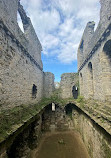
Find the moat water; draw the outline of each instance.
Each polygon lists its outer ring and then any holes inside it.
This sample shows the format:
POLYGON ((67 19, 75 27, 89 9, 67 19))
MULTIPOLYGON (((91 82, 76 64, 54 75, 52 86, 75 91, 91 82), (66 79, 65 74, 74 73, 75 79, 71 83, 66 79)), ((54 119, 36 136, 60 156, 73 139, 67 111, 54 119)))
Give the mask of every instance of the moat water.
POLYGON ((59 132, 55 133, 49 133, 44 136, 39 146, 39 147, 36 152, 36 158, 89 158, 88 153, 84 145, 84 144, 81 139, 79 134, 75 132, 59 132))

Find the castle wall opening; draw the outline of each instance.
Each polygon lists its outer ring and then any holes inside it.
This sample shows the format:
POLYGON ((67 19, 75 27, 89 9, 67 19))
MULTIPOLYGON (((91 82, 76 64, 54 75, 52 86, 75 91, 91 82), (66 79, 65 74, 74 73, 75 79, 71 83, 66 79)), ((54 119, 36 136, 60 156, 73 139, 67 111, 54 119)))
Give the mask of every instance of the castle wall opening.
POLYGON ((81 53, 83 53, 84 41, 85 40, 82 40, 80 46, 81 53))
POLYGON ((22 20, 19 12, 17 10, 17 22, 22 32, 24 33, 24 30, 22 20))
POLYGON ((37 92, 37 87, 34 83, 32 89, 32 98, 36 98, 37 92))
POLYGON ((82 95, 83 89, 83 77, 82 73, 78 74, 80 75, 79 79, 80 77, 79 85, 80 83, 80 90, 81 94, 79 95, 82 95))
POLYGON ((77 86, 73 86, 72 89, 72 94, 74 99, 77 99, 78 97, 78 87, 77 86))
POLYGON ((71 104, 67 104, 69 105, 66 105, 65 109, 66 113, 66 115, 70 115, 71 114, 72 116, 72 112, 73 106, 71 104))
POLYGON ((93 82, 93 67, 91 62, 89 62, 88 65, 88 85, 89 91, 88 89, 89 93, 89 97, 92 98, 93 98, 94 94, 94 89, 93 85, 94 87, 93 82))
POLYGON ((103 75, 102 74, 102 78, 104 93, 106 100, 110 100, 111 102, 111 40, 108 40, 105 44, 103 48, 103 52, 101 54, 101 61, 102 73, 103 75))

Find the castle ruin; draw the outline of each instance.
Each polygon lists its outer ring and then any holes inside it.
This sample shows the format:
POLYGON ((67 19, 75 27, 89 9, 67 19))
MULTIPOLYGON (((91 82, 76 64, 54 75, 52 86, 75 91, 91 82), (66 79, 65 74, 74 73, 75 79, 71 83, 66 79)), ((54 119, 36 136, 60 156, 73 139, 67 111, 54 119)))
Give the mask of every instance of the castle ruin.
POLYGON ((63 99, 67 98, 71 98, 74 97, 72 98, 77 99, 79 91, 78 92, 79 88, 79 86, 78 79, 79 81, 78 77, 78 73, 65 73, 61 75, 60 89, 61 91, 61 98, 65 98, 63 99))
POLYGON ((84 31, 78 50, 78 73, 66 73, 62 74, 60 83, 55 83, 57 86, 55 91, 54 82, 54 75, 50 72, 44 72, 41 57, 42 46, 36 34, 30 19, 24 10, 19 0, 0 0, 0 158, 36 158, 38 153, 39 144, 46 133, 50 134, 54 139, 58 131, 60 138, 58 141, 58 135, 54 143, 51 138, 51 142, 50 148, 47 144, 44 149, 49 148, 48 153, 45 149, 45 155, 48 154, 54 150, 55 152, 54 156, 58 153, 53 145, 56 144, 59 151, 63 151, 61 149, 65 148, 63 155, 68 150, 65 157, 75 157, 75 153, 82 155, 83 157, 100 158, 111 158, 111 0, 101 0, 100 20, 97 28, 94 32, 95 23, 93 21, 88 23, 84 31), (75 134, 75 137, 80 140, 75 147, 68 142, 75 142, 74 136, 69 139, 65 139, 68 133, 72 132, 71 135, 75 134), (24 33, 20 29, 17 22, 17 13, 19 13, 23 23, 24 33), (83 147, 87 156, 83 156, 82 152, 83 147), (65 134, 64 140, 61 138, 65 134), (79 148, 79 152, 77 152, 76 148, 79 148), (80 138, 83 146, 81 147, 80 138), (79 79, 77 78, 79 73, 79 79))
POLYGON ((78 69, 79 75, 80 91, 80 95, 84 96, 86 99, 90 98, 102 101, 111 101, 111 0, 101 0, 100 3, 101 3, 100 20, 96 30, 94 32, 94 28, 95 24, 93 21, 88 23, 84 31, 78 50, 78 69))
POLYGON ((11 106, 11 107, 22 104, 26 104, 35 103, 39 101, 44 97, 50 97, 50 96, 54 90, 54 74, 50 73, 43 72, 43 65, 41 59, 41 53, 42 47, 40 42, 36 34, 30 19, 26 14, 22 6, 18 0, 0 0, 0 104, 7 108, 11 106), (20 15, 22 20, 24 30, 24 34, 21 30, 18 25, 17 20, 17 11, 20 15), (12 8, 13 5, 13 10, 12 8), (49 87, 51 88, 46 88, 49 87))

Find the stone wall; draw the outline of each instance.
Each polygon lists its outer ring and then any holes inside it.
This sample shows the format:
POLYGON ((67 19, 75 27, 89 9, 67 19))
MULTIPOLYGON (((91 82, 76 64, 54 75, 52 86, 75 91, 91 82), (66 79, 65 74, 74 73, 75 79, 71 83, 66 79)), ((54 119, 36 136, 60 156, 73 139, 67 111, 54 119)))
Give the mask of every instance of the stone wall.
POLYGON ((80 43, 78 51, 79 52, 78 55, 78 66, 79 68, 86 57, 88 52, 87 51, 88 46, 89 42, 94 34, 94 29, 95 23, 93 22, 88 22, 88 23, 85 29, 80 43))
POLYGON ((31 55, 37 62, 40 66, 42 69, 43 67, 41 59, 41 53, 42 47, 40 42, 36 34, 30 19, 29 16, 28 18, 21 4, 19 2, 18 5, 19 3, 18 7, 18 11, 21 17, 23 25, 24 31, 24 33, 29 42, 28 47, 28 51, 31 55))
MULTIPOLYGON (((18 105, 23 104, 37 103, 40 99, 46 95, 47 91, 44 92, 45 86, 49 85, 53 87, 54 85, 50 79, 48 80, 47 78, 47 84, 44 83, 44 76, 46 76, 43 71, 43 68, 41 58, 41 50, 42 48, 34 29, 31 23, 31 21, 27 16, 23 8, 18 1, 18 0, 11 1, 7 0, 0 0, 0 105, 3 105, 3 107, 10 107, 18 105), (17 23, 17 10, 19 11, 23 22, 25 33, 23 34, 19 27, 17 23)), ((50 94, 51 94, 53 88, 52 88, 50 94)), ((49 97, 49 92, 48 95, 49 97)))
POLYGON ((108 124, 104 122, 104 126, 99 126, 101 125, 97 123, 97 119, 93 118, 90 117, 89 113, 82 110, 79 107, 72 103, 69 103, 61 107, 59 104, 54 104, 55 106, 55 111, 53 107, 53 111, 52 109, 52 104, 46 105, 38 114, 34 116, 26 122, 24 122, 23 126, 20 127, 15 131, 1 144, 0 149, 0 158, 8 158, 17 157, 24 158, 24 157, 28 158, 35 157, 37 150, 38 145, 41 140, 42 136, 42 134, 48 131, 49 132, 72 130, 79 132, 82 138, 91 158, 110 158, 111 154, 111 135, 107 132, 106 127, 108 124))
POLYGON ((18 0, 10 0, 12 1, 4 0, 0 0, 0 18, 3 22, 4 20, 4 22, 11 31, 15 34, 17 33, 17 17, 16 14, 17 16, 18 4, 18 0), (13 10, 12 8, 13 5, 13 10))
POLYGON ((4 142, 2 143, 0 150, 0 158, 18 158, 16 157, 25 158, 23 157, 29 158, 33 158, 37 156, 37 149, 42 137, 47 132, 49 132, 64 131, 73 129, 73 124, 71 119, 68 114, 67 116, 64 107, 59 106, 59 105, 55 105, 55 111, 52 110, 52 104, 49 104, 43 109, 35 116, 26 122, 25 122, 23 126, 17 129, 6 141, 6 143, 4 142))
POLYGON ((63 98, 72 98, 73 96, 73 88, 74 86, 78 88, 78 74, 76 73, 65 73, 61 75, 61 80, 60 84, 61 96, 63 98))
POLYGON ((12 144, 7 150, 7 158, 13 158, 11 157, 15 158, 18 157, 22 158, 26 157, 27 158, 35 157, 35 149, 37 148, 41 138, 41 132, 42 118, 40 114, 37 119, 28 126, 27 127, 27 128, 16 137, 12 144))
POLYGON ((71 119, 67 116, 64 108, 59 106, 55 104, 54 103, 55 107, 55 111, 52 111, 52 104, 48 105, 45 109, 43 114, 42 115, 43 121, 42 126, 42 130, 46 132, 48 131, 52 132, 61 131, 65 131, 71 129, 73 129, 73 124, 71 119))
POLYGON ((111 154, 111 136, 103 129, 99 126, 90 118, 84 113, 80 110, 76 108, 73 108, 72 115, 73 120, 74 124, 74 129, 76 129, 81 135, 84 142, 86 146, 90 156, 92 157, 90 158, 96 158, 94 157, 99 158, 110 158, 111 154))
POLYGON ((50 72, 45 72, 44 75, 44 97, 48 98, 49 97, 50 97, 55 89, 54 82, 54 74, 53 74, 50 72))
POLYGON ((96 100, 101 100, 106 101, 104 100, 111 101, 111 57, 110 53, 111 49, 111 40, 110 42, 111 36, 111 20, 110 15, 111 11, 110 10, 111 0, 107 0, 109 1, 101 1, 101 8, 100 17, 100 21, 96 30, 93 34, 92 32, 92 36, 88 42, 83 39, 87 39, 88 32, 87 34, 86 29, 89 33, 90 35, 90 28, 88 31, 87 27, 89 27, 89 25, 87 25, 87 26, 84 32, 82 40, 84 40, 83 51, 81 51, 81 42, 78 50, 78 67, 79 75, 80 91, 80 95, 81 95, 88 99, 89 98, 98 99, 96 100))

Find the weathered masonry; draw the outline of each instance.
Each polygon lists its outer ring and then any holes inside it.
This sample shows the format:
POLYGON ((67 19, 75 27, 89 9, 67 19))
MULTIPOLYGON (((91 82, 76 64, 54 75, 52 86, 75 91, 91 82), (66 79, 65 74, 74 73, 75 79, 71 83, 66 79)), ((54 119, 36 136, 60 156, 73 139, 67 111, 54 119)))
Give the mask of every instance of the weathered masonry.
POLYGON ((78 93, 79 87, 77 86, 79 86, 78 82, 79 78, 78 80, 78 74, 76 73, 65 73, 61 75, 60 89, 61 91, 61 98, 72 98, 72 97, 76 99, 77 99, 78 95, 79 91, 78 93))
POLYGON ((91 98, 99 100, 107 101, 111 101, 111 0, 101 0, 100 3, 101 3, 100 20, 97 28, 95 32, 94 31, 95 22, 89 22, 86 27, 81 40, 78 50, 78 68, 79 74, 80 90, 80 94, 86 98, 91 98))
POLYGON ((41 110, 38 114, 29 120, 21 127, 15 132, 10 136, 9 135, 8 139, 1 144, 0 145, 0 158, 18 158, 16 157, 24 158, 22 157, 30 158, 34 158, 36 157, 36 153, 39 143, 41 140, 42 133, 45 132, 63 131, 67 131, 68 129, 73 128, 73 124, 71 124, 72 120, 67 117, 64 107, 56 104, 53 105, 55 105, 55 109, 53 112, 52 108, 52 104, 48 104, 50 105, 46 105, 46 107, 41 110))
POLYGON ((50 73, 44 73, 43 71, 43 67, 41 59, 41 53, 42 47, 38 38, 36 34, 30 19, 26 14, 24 10, 19 1, 20 0, 0 0, 0 105, 6 106, 14 106, 22 104, 26 104, 35 103, 41 99, 43 97, 49 97, 54 89, 54 75, 50 73), (20 15, 22 20, 24 30, 24 34, 21 30, 18 25, 17 20, 17 11, 20 15), (51 87, 50 88, 45 87, 47 86, 51 87))
POLYGON ((34 158, 36 157, 36 153, 39 146, 39 144, 42 138, 42 134, 48 131, 49 132, 53 133, 59 131, 65 132, 66 131, 74 130, 78 131, 83 139, 84 143, 91 158, 96 158, 94 157, 101 158, 110 158, 111 154, 111 135, 101 126, 97 123, 97 119, 92 119, 88 113, 87 111, 87 113, 77 105, 73 103, 70 102, 63 105, 55 104, 55 110, 52 110, 52 103, 51 103, 47 105, 36 115, 32 118, 30 119, 26 122, 4 141, 4 142, 0 143, 0 158, 18 158, 18 157, 22 158, 26 157, 27 158, 34 158))
MULTIPOLYGON (((49 72, 43 72, 43 67, 41 59, 41 53, 42 47, 33 27, 30 19, 26 14, 19 0, 0 0, 0 158, 36 158, 39 145, 44 135, 58 132, 59 134, 67 132, 77 133, 76 138, 81 136, 88 153, 87 152, 88 157, 95 158, 111 158, 111 102, 96 101, 94 99, 111 101, 111 0, 101 0, 101 8, 100 21, 96 31, 94 33, 94 22, 89 22, 86 27, 78 51, 78 63, 80 86, 80 92, 83 97, 79 96, 77 99, 79 86, 78 79, 78 74, 74 73, 64 73, 61 78, 60 89, 52 94, 54 90, 54 75, 49 72), (17 12, 20 14, 24 29, 24 34, 20 29, 17 22, 17 12), (92 99, 87 99, 88 98, 94 98, 92 99)), ((70 146, 65 142, 68 149, 73 151, 78 147, 70 146)), ((58 143, 65 145, 63 139, 55 142, 58 146, 58 143)), ((70 151, 66 157, 70 158, 69 154, 74 156, 70 151)), ((77 144, 81 151, 80 143, 77 144)), ((73 138, 70 142, 75 142, 73 138)))

